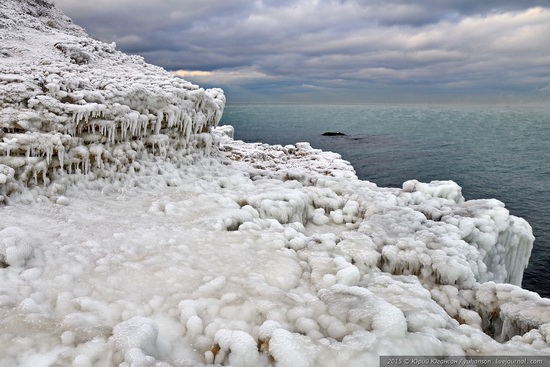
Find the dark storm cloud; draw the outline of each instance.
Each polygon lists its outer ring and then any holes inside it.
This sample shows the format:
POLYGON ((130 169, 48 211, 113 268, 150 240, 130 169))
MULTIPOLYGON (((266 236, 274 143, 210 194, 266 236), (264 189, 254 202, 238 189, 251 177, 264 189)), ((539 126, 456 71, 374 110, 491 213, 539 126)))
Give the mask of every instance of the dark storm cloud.
POLYGON ((527 93, 547 99, 550 82, 550 46, 547 41, 550 30, 550 9, 546 1, 475 1, 427 0, 419 2, 400 0, 305 0, 213 1, 167 0, 155 2, 140 0, 95 0, 93 5, 76 0, 55 0, 56 4, 92 35, 108 42, 115 41, 122 51, 143 55, 148 62, 160 65, 202 85, 220 85, 228 89, 265 94, 295 92, 302 96, 340 93, 347 88, 356 95, 378 88, 381 92, 397 88, 395 92, 404 92, 409 85, 419 91, 428 88, 451 89, 465 93, 484 90, 490 93, 502 88, 503 93, 527 93), (189 73, 196 70, 210 73, 189 73))

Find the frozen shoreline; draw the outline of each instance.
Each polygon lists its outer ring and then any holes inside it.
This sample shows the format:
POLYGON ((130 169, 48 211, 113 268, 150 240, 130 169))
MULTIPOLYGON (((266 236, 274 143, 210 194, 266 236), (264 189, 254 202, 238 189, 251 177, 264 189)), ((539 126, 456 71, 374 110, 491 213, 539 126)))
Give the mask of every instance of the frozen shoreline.
POLYGON ((460 187, 451 181, 405 182, 402 188, 382 188, 357 178, 352 167, 337 154, 313 149, 307 142, 283 147, 230 140, 230 127, 216 128, 226 101, 220 89, 204 90, 89 37, 46 1, 7 0, 0 13, 5 55, 0 61, 0 195, 4 203, 0 208, 0 366, 196 366, 212 364, 242 366, 377 366, 380 354, 441 355, 550 354, 550 301, 506 282, 519 284, 534 241, 528 222, 513 216, 496 200, 463 200, 460 187))
MULTIPOLYGON (((66 205, 43 202, 2 207, 2 226, 21 229, 15 241, 32 245, 34 253, 23 264, 0 269, 3 359, 5 365, 37 366, 55 362, 80 366, 134 364, 141 366, 194 366, 212 363, 241 366, 288 366, 377 365, 379 354, 460 355, 549 354, 550 301, 513 285, 493 283, 508 275, 503 263, 493 263, 482 253, 499 249, 498 239, 527 235, 528 223, 509 216, 501 204, 493 200, 462 202, 459 187, 447 181, 435 184, 405 183, 405 189, 386 189, 355 178, 351 167, 336 154, 313 149, 306 143, 286 147, 238 142, 214 131, 214 140, 229 159, 203 156, 197 163, 180 169, 167 164, 163 174, 142 178, 139 184, 128 184, 103 190, 68 188, 66 205), (512 235, 496 235, 510 229, 512 235)), ((0 231, 0 239, 6 241, 5 233, 0 231)))

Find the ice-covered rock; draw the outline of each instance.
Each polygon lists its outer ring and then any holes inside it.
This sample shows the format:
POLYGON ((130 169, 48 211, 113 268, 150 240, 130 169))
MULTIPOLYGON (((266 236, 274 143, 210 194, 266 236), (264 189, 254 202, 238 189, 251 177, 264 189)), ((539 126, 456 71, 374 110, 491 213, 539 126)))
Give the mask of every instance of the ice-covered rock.
POLYGON ((33 251, 33 247, 32 240, 28 234, 22 229, 18 227, 7 227, 0 231, 0 264, 3 264, 11 266, 23 266, 31 256, 33 251))
POLYGON ((215 354, 211 352, 207 353, 206 359, 208 363, 224 364, 228 363, 233 366, 254 367, 260 365, 260 356, 257 346, 257 342, 250 334, 237 330, 226 330, 222 329, 217 331, 214 338, 215 346, 214 348, 215 354))
POLYGON ((155 365, 155 357, 157 354, 157 341, 159 329, 153 320, 143 317, 134 317, 117 325, 113 329, 113 334, 111 340, 116 351, 113 357, 113 363, 119 364, 123 360, 130 365, 155 365))
MULTIPOLYGON (((102 178, 116 179, 117 174, 136 170, 138 160, 141 171, 156 171, 155 167, 147 168, 146 162, 154 163, 156 157, 193 162, 198 154, 210 154, 212 142, 207 133, 220 121, 226 99, 221 89, 204 90, 157 67, 145 63, 141 57, 122 54, 113 44, 106 44, 88 37, 82 29, 75 25, 48 1, 28 0, 5 0, 0 11, 1 44, 0 73, 0 195, 4 197, 15 196, 25 189, 50 185, 54 182, 70 182, 63 177, 72 176, 71 181, 102 178), (3 167, 9 167, 14 171, 7 175, 3 167)), ((44 189, 45 195, 56 196, 44 189)))
POLYGON ((520 288, 509 284, 496 284, 492 282, 488 282, 481 285, 476 294, 476 299, 478 302, 478 311, 481 315, 483 329, 497 340, 502 341, 506 341, 511 339, 516 336, 521 336, 532 330, 536 330, 545 325, 550 324, 550 300, 541 298, 538 294, 520 288))

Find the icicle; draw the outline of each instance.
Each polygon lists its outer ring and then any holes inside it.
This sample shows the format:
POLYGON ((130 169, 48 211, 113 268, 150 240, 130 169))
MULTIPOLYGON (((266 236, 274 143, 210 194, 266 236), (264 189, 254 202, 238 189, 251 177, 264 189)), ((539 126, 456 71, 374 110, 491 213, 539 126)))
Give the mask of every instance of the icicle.
POLYGON ((62 170, 63 170, 64 162, 64 146, 63 149, 58 149, 58 157, 60 164, 62 170))
POLYGON ((186 145, 189 144, 191 134, 192 126, 192 120, 190 116, 188 115, 186 115, 187 119, 186 120, 185 133, 185 137, 186 145))
POLYGON ((83 164, 84 174, 86 174, 86 176, 89 172, 89 158, 90 157, 86 156, 82 163, 83 164))
POLYGON ((96 167, 98 168, 102 167, 101 166, 102 161, 101 156, 103 152, 103 148, 102 146, 98 144, 99 145, 94 145, 90 146, 89 151, 91 154, 95 156, 96 163, 96 167))
MULTIPOLYGON (((140 117, 139 113, 135 111, 133 111, 126 115, 127 119, 127 124, 126 129, 130 129, 130 134, 135 135, 139 125, 139 121, 140 117)), ((125 134, 127 134, 126 131, 125 134)))
POLYGON ((11 149, 13 149, 17 148, 18 142, 17 138, 7 139, 9 138, 4 137, 3 139, 5 143, 5 148, 6 154, 9 158, 11 149))
POLYGON ((51 160, 51 158, 53 154, 53 150, 54 148, 53 143, 49 145, 46 150, 46 160, 47 164, 49 164, 51 160))
POLYGON ((113 143, 113 145, 116 141, 116 123, 115 125, 114 123, 110 125, 109 134, 111 143, 113 143))
POLYGON ((121 139, 125 139, 128 127, 127 115, 125 117, 121 119, 120 124, 121 134, 121 139))
POLYGON ((173 113, 168 113, 167 116, 168 127, 172 128, 175 122, 174 116, 175 117, 173 113))
POLYGON ((158 135, 160 132, 161 125, 164 115, 163 111, 161 110, 160 109, 157 113, 157 119, 156 123, 154 127, 154 131, 153 133, 154 135, 158 135))
POLYGON ((143 115, 143 118, 141 126, 141 130, 139 132, 140 135, 143 132, 141 131, 142 129, 144 134, 147 130, 149 122, 149 118, 147 116, 143 115))

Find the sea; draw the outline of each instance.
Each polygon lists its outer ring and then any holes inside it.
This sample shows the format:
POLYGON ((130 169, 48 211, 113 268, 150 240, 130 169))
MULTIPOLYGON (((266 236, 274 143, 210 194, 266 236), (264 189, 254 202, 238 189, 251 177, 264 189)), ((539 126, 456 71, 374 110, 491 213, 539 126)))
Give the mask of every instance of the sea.
POLYGON ((269 104, 227 104, 220 125, 232 125, 235 129, 235 139, 251 142, 285 145, 308 141, 315 148, 336 152, 352 164, 359 178, 373 182, 382 187, 402 187, 403 182, 414 178, 425 183, 434 180, 453 180, 462 187, 463 196, 468 200, 473 199, 495 198, 505 203, 507 209, 514 215, 525 218, 531 225, 536 238, 529 264, 524 274, 522 287, 538 293, 543 297, 550 297, 550 106, 524 107, 502 105, 482 106, 400 105, 374 104, 351 105, 269 104), (328 137, 321 134, 328 131, 338 131, 346 135, 328 137))

